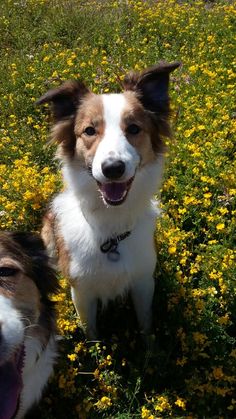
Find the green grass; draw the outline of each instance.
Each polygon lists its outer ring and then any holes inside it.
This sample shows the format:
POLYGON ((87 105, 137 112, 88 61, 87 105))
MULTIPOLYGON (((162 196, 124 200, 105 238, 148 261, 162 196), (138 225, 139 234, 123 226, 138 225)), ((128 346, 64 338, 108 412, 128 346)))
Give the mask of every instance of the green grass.
POLYGON ((173 73, 170 93, 172 98, 174 139, 167 141, 168 153, 161 196, 163 215, 158 221, 155 238, 157 250, 156 291, 153 312, 154 317, 153 354, 149 357, 138 333, 131 303, 108 307, 108 313, 100 314, 101 335, 105 339, 97 344, 86 343, 77 321, 65 281, 58 297, 59 329, 64 338, 61 344, 61 355, 55 370, 55 374, 39 407, 43 418, 114 418, 118 419, 139 418, 236 418, 235 384, 236 380, 236 321, 235 216, 236 170, 235 157, 236 119, 235 96, 235 48, 236 24, 235 1, 202 2, 198 1, 96 1, 2 0, 0 18, 1 105, 0 120, 0 188, 0 225, 2 229, 39 230, 42 216, 48 202, 61 185, 57 163, 53 160, 54 148, 46 146, 50 122, 48 109, 37 109, 35 102, 46 90, 70 78, 81 78, 95 92, 119 91, 119 78, 132 68, 139 70, 162 59, 169 61, 180 60, 183 66, 173 73))

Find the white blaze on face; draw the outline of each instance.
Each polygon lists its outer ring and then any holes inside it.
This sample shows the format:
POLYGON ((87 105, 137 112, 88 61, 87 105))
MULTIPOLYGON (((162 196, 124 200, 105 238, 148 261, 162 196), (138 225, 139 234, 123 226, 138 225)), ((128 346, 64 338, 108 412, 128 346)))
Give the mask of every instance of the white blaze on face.
POLYGON ((122 182, 127 181, 132 178, 135 174, 136 169, 140 161, 139 155, 135 148, 129 143, 122 129, 122 118, 125 110, 128 106, 128 102, 123 94, 105 94, 101 96, 104 112, 103 119, 104 117, 105 129, 104 136, 99 144, 94 157, 92 165, 92 173, 94 177, 98 182, 103 183, 108 182, 108 179, 102 174, 102 165, 106 160, 110 158, 123 161, 125 165, 125 171, 121 178, 122 182))
POLYGON ((2 362, 7 362, 8 358, 21 343, 22 343, 24 330, 23 325, 21 321, 19 312, 15 309, 13 304, 11 300, 4 296, 0 295, 0 327, 1 325, 0 332, 0 366, 2 362))

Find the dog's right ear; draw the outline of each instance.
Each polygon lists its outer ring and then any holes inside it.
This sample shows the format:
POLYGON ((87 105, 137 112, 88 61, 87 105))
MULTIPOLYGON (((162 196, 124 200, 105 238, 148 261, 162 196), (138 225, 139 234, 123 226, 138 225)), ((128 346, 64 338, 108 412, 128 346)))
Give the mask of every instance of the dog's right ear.
POLYGON ((56 88, 50 90, 46 93, 38 100, 37 99, 36 105, 39 105, 47 103, 51 103, 54 122, 57 122, 63 119, 74 116, 81 100, 84 96, 90 92, 88 88, 81 81, 75 80, 65 81, 60 87, 56 88))

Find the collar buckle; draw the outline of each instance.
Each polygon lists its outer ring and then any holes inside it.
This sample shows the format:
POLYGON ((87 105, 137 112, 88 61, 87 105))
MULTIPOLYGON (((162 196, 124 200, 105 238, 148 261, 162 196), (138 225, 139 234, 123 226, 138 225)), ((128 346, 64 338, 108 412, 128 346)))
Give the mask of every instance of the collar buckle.
POLYGON ((107 253, 108 259, 112 261, 116 261, 120 259, 119 258, 120 254, 118 250, 117 250, 119 242, 123 240, 128 237, 131 233, 131 231, 127 231, 127 232, 121 234, 114 237, 110 238, 100 246, 100 249, 102 253, 107 253))

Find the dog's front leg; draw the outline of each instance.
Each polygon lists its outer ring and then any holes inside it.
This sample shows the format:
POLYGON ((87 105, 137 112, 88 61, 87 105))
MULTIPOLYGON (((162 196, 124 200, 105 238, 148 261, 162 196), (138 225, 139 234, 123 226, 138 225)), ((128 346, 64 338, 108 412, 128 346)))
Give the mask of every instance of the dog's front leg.
POLYGON ((71 287, 72 300, 74 304, 77 313, 80 319, 85 333, 88 339, 92 340, 96 340, 97 336, 96 324, 97 310, 97 299, 86 294, 74 287, 71 287))
POLYGON ((131 294, 135 309, 141 333, 147 336, 151 332, 152 318, 152 304, 155 284, 154 283, 154 279, 152 275, 148 275, 150 276, 140 278, 135 281, 131 289, 131 294))

